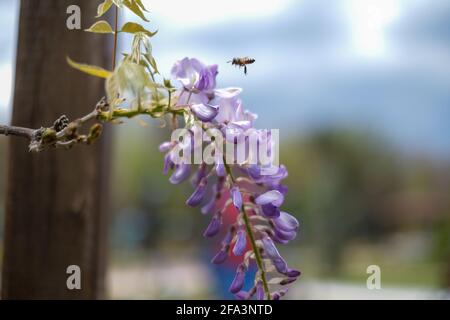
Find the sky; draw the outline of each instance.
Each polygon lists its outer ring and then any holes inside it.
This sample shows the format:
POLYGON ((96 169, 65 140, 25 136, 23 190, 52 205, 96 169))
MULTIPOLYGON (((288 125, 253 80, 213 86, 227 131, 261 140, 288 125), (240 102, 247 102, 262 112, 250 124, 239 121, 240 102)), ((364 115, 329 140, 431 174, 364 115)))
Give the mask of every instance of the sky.
MULTIPOLYGON (((219 65, 219 87, 238 86, 244 89, 242 96, 246 107, 259 114, 258 127, 281 128, 281 135, 307 134, 331 127, 342 127, 373 132, 394 144, 401 151, 450 158, 450 1, 438 0, 201 0, 147 0, 151 22, 147 27, 160 32, 153 39, 154 52, 163 74, 168 77, 173 62, 186 56, 195 57, 206 63, 219 65), (236 56, 252 56, 257 62, 250 66, 248 76, 225 62, 236 56)), ((11 30, 0 35, 0 64, 0 119, 6 118, 13 74, 17 1, 0 0, 0 25, 3 30, 11 30)), ((131 13, 123 18, 132 19, 131 13)))

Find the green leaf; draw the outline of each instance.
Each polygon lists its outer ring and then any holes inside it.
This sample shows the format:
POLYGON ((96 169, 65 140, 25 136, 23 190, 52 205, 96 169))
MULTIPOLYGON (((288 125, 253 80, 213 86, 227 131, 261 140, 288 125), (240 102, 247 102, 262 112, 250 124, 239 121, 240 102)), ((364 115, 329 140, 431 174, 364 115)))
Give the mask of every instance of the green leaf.
POLYGON ((169 89, 170 89, 174 88, 172 84, 171 85, 171 80, 169 79, 164 78, 163 82, 165 87, 169 89))
POLYGON ((145 34, 149 37, 150 37, 154 36, 157 32, 158 31, 152 32, 151 32, 147 30, 141 25, 136 23, 131 22, 127 22, 122 28, 120 32, 122 32, 134 34, 140 32, 145 34))
POLYGON ((148 75, 145 71, 144 67, 135 63, 130 62, 125 59, 118 68, 115 74, 119 91, 121 95, 126 95, 127 92, 131 93, 135 97, 139 95, 146 85, 149 80, 148 75))
POLYGON ((115 74, 111 74, 107 79, 105 83, 105 88, 107 95, 108 101, 111 102, 118 98, 119 92, 118 84, 117 82, 117 78, 115 74))
POLYGON ((143 11, 148 12, 148 11, 145 7, 141 0, 135 0, 136 3, 143 11))
POLYGON ((112 74, 111 72, 100 67, 84 64, 82 64, 75 62, 68 57, 67 56, 67 61, 69 65, 73 68, 93 76, 106 79, 112 74))
POLYGON ((124 0, 112 0, 115 5, 120 8, 124 7, 123 6, 123 4, 124 0))
POLYGON ((153 56, 150 55, 146 55, 148 60, 149 60, 149 62, 153 69, 156 74, 159 74, 159 72, 156 61, 153 56))
POLYGON ((105 14, 111 7, 113 5, 113 1, 111 0, 105 0, 104 2, 99 5, 97 11, 97 15, 96 17, 98 18, 105 14))
POLYGON ((88 29, 84 30, 88 32, 99 33, 110 33, 114 34, 114 32, 112 28, 107 21, 102 20, 95 23, 88 29))
POLYGON ((147 20, 141 8, 135 1, 131 0, 123 0, 123 5, 124 5, 130 10, 143 20, 147 22, 149 22, 149 20, 147 20))

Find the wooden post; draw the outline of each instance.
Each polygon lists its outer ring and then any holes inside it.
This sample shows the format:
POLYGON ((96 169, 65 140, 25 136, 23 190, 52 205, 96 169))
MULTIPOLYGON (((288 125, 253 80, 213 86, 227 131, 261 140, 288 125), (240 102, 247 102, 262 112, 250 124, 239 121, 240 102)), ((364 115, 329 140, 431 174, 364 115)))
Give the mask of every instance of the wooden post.
MULTIPOLYGON (((93 146, 78 146, 71 150, 47 150, 38 154, 28 153, 26 139, 10 138, 6 207, 5 240, 2 281, 2 299, 93 299, 105 297, 105 282, 106 242, 110 143, 108 129, 93 146), (65 284, 69 275, 65 272, 70 264, 81 267, 81 290, 69 290, 65 284)), ((67 30, 66 23, 68 5, 77 5, 81 8, 82 28, 88 28, 93 22, 99 2, 90 0, 21 0, 14 102, 12 125, 37 128, 43 125, 50 126, 60 115, 65 114, 72 120, 92 111, 97 102, 104 94, 104 81, 88 76, 70 68, 65 61, 68 54, 74 60, 111 68, 111 38, 77 30, 67 30)))

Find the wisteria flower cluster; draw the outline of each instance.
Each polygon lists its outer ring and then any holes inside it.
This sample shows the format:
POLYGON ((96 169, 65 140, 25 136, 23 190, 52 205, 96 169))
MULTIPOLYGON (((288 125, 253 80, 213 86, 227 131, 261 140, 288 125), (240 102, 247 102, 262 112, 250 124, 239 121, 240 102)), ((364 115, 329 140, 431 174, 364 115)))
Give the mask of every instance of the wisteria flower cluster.
MULTIPOLYGON (((251 132, 258 135, 266 135, 266 131, 253 128, 256 115, 244 110, 243 104, 239 96, 242 90, 238 88, 216 89, 217 65, 208 66, 195 59, 185 58, 175 63, 172 69, 172 76, 180 82, 181 88, 177 90, 174 98, 177 102, 174 108, 184 110, 187 119, 193 117, 201 123, 186 121, 186 127, 191 134, 184 141, 169 141, 161 144, 160 151, 165 152, 164 169, 165 175, 172 171, 169 181, 175 185, 191 178, 195 190, 185 203, 193 207, 201 206, 201 212, 212 216, 211 221, 204 232, 204 237, 211 238, 219 234, 222 229, 226 229, 226 233, 222 241, 222 248, 212 259, 213 264, 222 264, 230 255, 243 256, 242 262, 237 266, 235 277, 228 290, 240 299, 249 299, 256 295, 257 299, 278 299, 287 293, 286 287, 271 293, 269 285, 286 285, 293 282, 300 276, 300 272, 289 267, 276 248, 275 243, 286 244, 295 238, 300 225, 296 218, 281 209, 287 189, 281 182, 289 175, 285 166, 272 166, 271 170, 256 164, 231 164, 224 161, 223 154, 215 155, 216 164, 211 165, 201 163, 195 167, 188 162, 176 163, 173 158, 181 150, 188 153, 192 152, 195 131, 215 128, 223 134, 223 141, 228 142, 227 133, 231 131, 234 137, 251 132), (245 276, 253 260, 258 268, 252 288, 248 291, 243 291, 245 276), (224 225, 222 215, 229 206, 233 206, 235 213, 235 221, 230 225, 224 225), (269 279, 275 272, 279 275, 269 279), (182 144, 181 148, 176 148, 177 144, 182 144)), ((241 143, 248 147, 248 139, 239 141, 230 141, 235 144, 241 143)), ((269 144, 270 151, 271 140, 269 136, 265 143, 269 144)), ((218 139, 209 142, 210 145, 217 143, 218 139)), ((213 148, 216 152, 222 148, 213 148)))

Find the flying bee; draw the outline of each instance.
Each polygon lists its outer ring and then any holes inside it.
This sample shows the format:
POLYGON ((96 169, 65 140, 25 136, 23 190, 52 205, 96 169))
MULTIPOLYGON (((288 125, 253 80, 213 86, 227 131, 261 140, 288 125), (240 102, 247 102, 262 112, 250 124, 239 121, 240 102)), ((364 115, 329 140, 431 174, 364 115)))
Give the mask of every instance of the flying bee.
POLYGON ((227 62, 233 64, 231 65, 239 66, 239 68, 244 67, 244 74, 247 75, 247 65, 252 64, 256 61, 255 59, 247 57, 243 57, 245 58, 234 58, 230 61, 227 62))

